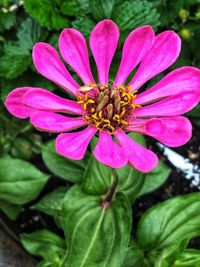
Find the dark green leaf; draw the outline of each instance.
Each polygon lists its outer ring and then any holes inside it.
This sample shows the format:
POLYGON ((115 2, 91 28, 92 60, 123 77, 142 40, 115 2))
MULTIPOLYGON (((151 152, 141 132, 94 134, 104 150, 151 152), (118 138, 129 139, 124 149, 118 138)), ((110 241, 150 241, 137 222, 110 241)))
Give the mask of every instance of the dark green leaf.
POLYGON ((0 200, 0 208, 7 216, 9 218, 12 220, 15 220, 18 216, 22 209, 22 207, 23 206, 19 205, 12 204, 6 201, 2 200, 0 200))
POLYGON ((27 12, 43 26, 47 27, 49 29, 61 29, 68 26, 68 21, 66 17, 67 16, 62 15, 61 12, 60 8, 62 1, 60 0, 50 1, 52 0, 33 0, 35 1, 29 0, 24 0, 24 6, 27 12))
POLYGON ((125 257, 129 239, 131 222, 131 211, 128 200, 124 195, 120 193, 116 195, 110 207, 102 205, 102 201, 99 196, 87 195, 80 190, 79 186, 75 186, 69 190, 63 203, 64 221, 64 226, 68 247, 68 253, 66 259, 61 267, 70 266, 88 267, 101 266, 113 266, 117 267, 121 265, 125 257))
POLYGON ((200 211, 199 207, 200 203, 200 193, 192 193, 187 195, 179 196, 174 198, 157 205, 149 209, 142 217, 139 222, 137 232, 137 240, 139 244, 143 249, 148 250, 159 250, 171 245, 175 244, 179 244, 181 241, 199 236, 200 234, 199 222, 200 220, 200 211))
POLYGON ((69 0, 71 1, 65 0, 62 5, 61 8, 62 13, 69 16, 78 16, 83 13, 89 13, 90 11, 89 0, 69 0))
POLYGON ((21 234, 21 241, 25 249, 31 254, 35 256, 39 256, 53 263, 55 263, 59 264, 61 260, 60 258, 63 256, 66 251, 66 249, 65 240, 60 237, 54 233, 49 231, 50 230, 43 229, 45 230, 39 230, 33 233, 29 234, 21 234))
POLYGON ((58 267, 56 266, 50 262, 46 260, 42 260, 37 266, 38 267, 58 267))
POLYGON ((187 267, 200 266, 200 250, 192 249, 186 249, 181 253, 179 257, 175 262, 173 266, 174 267, 187 267))
POLYGON ((8 30, 14 25, 15 21, 16 17, 15 19, 15 14, 13 12, 5 13, 1 12, 0 15, 0 32, 3 32, 4 30, 8 30))
POLYGON ((117 172, 119 176, 119 184, 118 191, 122 192, 128 197, 131 202, 135 202, 134 201, 142 188, 145 180, 145 175, 135 169, 132 168, 127 165, 126 166, 122 168, 117 170, 117 172))
POLYGON ((166 164, 161 161, 159 161, 159 162, 155 169, 145 175, 144 182, 143 186, 140 192, 139 191, 139 196, 149 193, 157 189, 158 188, 165 182, 169 175, 171 171, 171 170, 166 164))
POLYGON ((101 20, 107 18, 111 18, 112 13, 115 5, 117 1, 115 0, 108 0, 110 1, 104 0, 100 0, 98 1, 94 0, 90 0, 90 3, 93 17, 97 20, 101 20))
POLYGON ((48 179, 48 176, 37 169, 31 164, 27 162, 17 159, 13 159, 9 157, 5 157, 0 159, 0 198, 14 204, 20 205, 28 202, 36 198, 44 186, 48 179))
POLYGON ((17 38, 18 36, 20 46, 27 50, 31 50, 33 46, 36 42, 43 41, 44 41, 47 36, 47 30, 43 28, 35 21, 30 18, 27 18, 21 25, 19 30, 17 33, 17 38))
POLYGON ((112 17, 114 20, 118 25, 122 31, 127 29, 132 30, 137 27, 143 25, 150 24, 152 27, 157 28, 157 27, 160 23, 159 19, 159 15, 154 7, 152 3, 145 0, 133 0, 129 1, 124 1, 123 3, 119 4, 117 8, 115 10, 112 17))
POLYGON ((87 157, 83 160, 78 161, 74 161, 63 157, 57 154, 55 150, 55 142, 51 141, 43 147, 42 152, 43 159, 45 163, 51 172, 56 175, 65 180, 76 183, 81 181, 82 180, 87 162, 87 157))
POLYGON ((136 243, 132 241, 127 250, 127 253, 124 262, 123 261, 122 267, 145 267, 144 262, 144 254, 139 248, 136 243))
POLYGON ((63 226, 62 225, 62 206, 63 200, 66 194, 67 190, 67 188, 65 187, 57 187, 55 190, 47 194, 38 202, 31 207, 49 215, 53 217, 59 227, 63 226))
POLYGON ((8 79, 12 79, 17 77, 23 73, 28 67, 32 61, 30 53, 25 49, 21 47, 20 47, 18 43, 6 43, 3 50, 3 54, 0 58, 0 75, 3 76, 8 79))
POLYGON ((85 17, 83 16, 79 16, 74 20, 73 20, 71 24, 72 24, 73 28, 75 28, 83 33, 84 36, 87 37, 89 36, 91 32, 95 25, 95 23, 90 17, 86 16, 85 17))
POLYGON ((32 151, 31 144, 28 140, 18 137, 20 138, 15 138, 15 139, 11 152, 13 157, 14 157, 26 160, 30 159, 32 155, 32 151))
POLYGON ((82 183, 82 188, 86 193, 91 194, 98 195, 105 194, 107 191, 111 186, 114 180, 113 174, 112 173, 112 169, 106 166, 95 159, 93 155, 92 154, 85 170, 83 184, 82 183))

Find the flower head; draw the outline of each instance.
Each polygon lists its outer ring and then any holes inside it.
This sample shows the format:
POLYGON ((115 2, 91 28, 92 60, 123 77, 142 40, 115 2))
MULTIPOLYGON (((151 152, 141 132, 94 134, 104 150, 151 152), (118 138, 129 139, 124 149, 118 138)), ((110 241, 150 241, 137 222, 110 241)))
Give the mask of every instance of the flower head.
POLYGON ((119 168, 127 164, 143 172, 150 172, 156 165, 158 160, 155 154, 137 143, 126 134, 130 132, 140 133, 153 137, 168 146, 175 147, 183 145, 190 139, 192 128, 188 119, 180 115, 192 109, 200 101, 200 70, 193 67, 182 67, 171 72, 152 87, 141 93, 139 92, 139 88, 152 78, 166 69, 175 62, 180 52, 181 42, 179 37, 174 31, 166 31, 155 36, 151 26, 142 26, 132 31, 126 39, 123 47, 122 56, 118 71, 113 82, 109 81, 109 70, 117 45, 119 37, 119 30, 116 24, 110 20, 103 20, 96 25, 90 36, 90 47, 98 70, 98 81, 94 80, 90 67, 87 45, 83 35, 75 29, 63 29, 59 39, 59 47, 61 55, 81 79, 83 84, 79 84, 74 80, 61 60, 59 54, 51 45, 44 43, 36 43, 33 49, 33 59, 35 66, 39 73, 63 88, 74 96, 75 100, 64 99, 42 88, 24 87, 14 89, 7 97, 5 104, 10 113, 19 118, 24 119, 30 117, 30 122, 38 129, 43 131, 59 133, 56 139, 56 152, 71 159, 78 160, 83 158, 89 143, 95 134, 99 136, 98 142, 93 152, 97 160, 113 168, 119 168), (131 81, 127 84, 126 79, 138 65, 137 70, 131 81), (81 130, 69 132, 81 128, 81 130))

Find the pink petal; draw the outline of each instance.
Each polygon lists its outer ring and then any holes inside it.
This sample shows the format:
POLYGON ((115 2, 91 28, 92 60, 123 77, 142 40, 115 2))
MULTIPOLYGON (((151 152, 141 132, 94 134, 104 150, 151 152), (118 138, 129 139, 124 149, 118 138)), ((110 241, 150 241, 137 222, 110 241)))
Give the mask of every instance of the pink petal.
POLYGON ((71 100, 64 99, 44 89, 38 88, 32 88, 32 89, 28 91, 24 94, 22 99, 23 103, 27 105, 36 109, 40 109, 44 110, 60 112, 65 112, 69 114, 83 114, 83 110, 81 106, 76 102, 71 100))
POLYGON ((187 112, 193 108, 197 105, 200 99, 200 90, 198 91, 190 92, 186 92, 178 95, 172 96, 160 101, 150 105, 139 108, 134 111, 134 115, 135 114, 137 118, 148 117, 165 116, 163 117, 170 116, 176 116, 181 115, 187 112))
POLYGON ((189 91, 193 92, 199 90, 200 90, 200 70, 196 68, 192 67, 182 67, 180 68, 175 70, 171 72, 167 75, 153 87, 138 95, 136 101, 135 99, 135 103, 140 104, 148 103, 152 101, 154 101, 160 98, 166 97, 183 93, 186 91, 189 92, 189 91))
POLYGON ((109 20, 103 20, 98 23, 95 27, 91 33, 90 38, 90 47, 96 63, 98 72, 99 82, 101 84, 107 84, 108 82, 109 71, 111 62, 113 58, 117 45, 119 37, 119 30, 117 26, 113 21, 109 20))
POLYGON ((22 88, 17 88, 10 92, 7 96, 5 103, 5 105, 9 112, 14 116, 18 118, 24 119, 29 117, 30 115, 34 110, 33 108, 27 106, 22 102, 22 98, 24 94, 30 90, 31 90, 31 87, 20 87, 22 88))
POLYGON ((72 133, 68 133, 60 134, 56 139, 56 149, 57 153, 65 157, 75 160, 81 160, 84 156, 87 148, 90 141, 97 131, 97 128, 89 126, 85 130, 78 132, 72 133))
POLYGON ((116 168, 120 168, 127 164, 128 161, 123 150, 119 145, 114 142, 110 134, 105 132, 100 132, 99 140, 93 152, 96 159, 102 163, 109 166, 109 167, 116 168))
POLYGON ((77 88, 81 87, 78 84, 72 77, 61 60, 59 55, 55 48, 48 44, 47 43, 39 42, 34 45, 33 50, 33 61, 36 68, 39 73, 48 79, 52 81, 65 89, 69 92, 74 95, 76 95, 77 88))
POLYGON ((61 132, 70 131, 83 126, 86 124, 85 120, 81 118, 76 118, 66 117, 62 115, 51 112, 45 111, 37 111, 33 113, 32 113, 30 117, 30 121, 34 126, 40 130, 50 132, 60 133, 61 132))
POLYGON ((67 28, 69 29, 64 29, 61 33, 59 39, 59 48, 62 56, 65 60, 75 71, 85 84, 89 85, 90 82, 94 82, 94 80, 91 72, 88 53, 87 45, 84 36, 77 30, 67 28))
POLYGON ((117 85, 121 85, 125 83, 126 80, 129 75, 133 70, 147 54, 151 48, 155 39, 155 36, 152 27, 147 25, 148 26, 143 26, 136 29, 131 32, 125 41, 123 48, 122 55, 122 57, 119 69, 114 83, 117 85))
POLYGON ((132 124, 128 125, 126 128, 127 131, 130 131, 145 134, 151 136, 155 138, 166 145, 172 147, 177 147, 183 145, 189 141, 191 137, 192 133, 192 126, 190 122, 187 118, 183 117, 167 117, 165 118, 154 118, 146 120, 133 120, 132 124))
POLYGON ((127 135, 121 130, 119 130, 115 135, 116 138, 119 143, 123 149, 127 157, 129 162, 132 166, 140 171, 145 173, 149 172, 157 166, 158 160, 157 156, 151 151, 148 149, 142 146, 136 142, 127 135))
POLYGON ((153 46, 146 57, 144 58, 139 67, 135 75, 129 84, 133 84, 133 90, 135 90, 142 86, 142 85, 150 79, 163 71, 173 64, 179 55, 181 47, 181 41, 179 36, 173 31, 165 31, 156 36, 153 46))

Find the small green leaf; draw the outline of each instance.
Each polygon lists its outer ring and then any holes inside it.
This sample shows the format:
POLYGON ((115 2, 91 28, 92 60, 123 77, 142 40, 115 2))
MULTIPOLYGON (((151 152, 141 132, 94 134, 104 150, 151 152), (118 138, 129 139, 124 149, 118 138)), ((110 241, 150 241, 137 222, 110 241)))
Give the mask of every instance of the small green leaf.
POLYGON ((131 220, 131 209, 127 198, 121 193, 117 194, 109 207, 102 204, 102 200, 99 196, 87 195, 77 186, 75 186, 69 190, 63 203, 64 221, 64 226, 68 249, 68 253, 64 262, 61 267, 77 266, 81 267, 110 266, 120 267, 125 257, 130 234, 131 220))
POLYGON ((113 182, 114 178, 112 173, 112 169, 106 166, 95 159, 93 155, 91 155, 90 160, 89 160, 85 170, 83 183, 82 186, 83 191, 84 191, 89 194, 100 195, 105 194, 111 186, 113 182))
POLYGON ((104 0, 100 0, 98 1, 94 0, 90 0, 90 3, 93 17, 97 20, 101 20, 107 18, 111 18, 112 13, 115 5, 116 4, 116 0, 108 0, 110 1, 104 0))
POLYGON ((17 139, 16 137, 12 148, 11 151, 12 156, 18 158, 26 160, 30 159, 32 155, 32 150, 31 143, 27 140, 23 138, 18 137, 17 139))
POLYGON ((88 37, 90 34, 95 25, 95 22, 88 16, 78 16, 75 20, 71 21, 73 22, 71 23, 73 28, 75 28, 81 32, 82 32, 82 34, 86 37, 88 37))
POLYGON ((49 29, 54 29, 58 30, 64 28, 68 26, 68 21, 66 17, 67 16, 62 15, 61 12, 60 8, 62 3, 62 0, 57 0, 53 1, 49 0, 33 0, 35 1, 29 0, 24 0, 24 6, 26 11, 43 26, 47 27, 49 29))
POLYGON ((113 15, 112 17, 122 31, 127 29, 131 30, 139 26, 149 24, 156 29, 157 27, 160 23, 159 19, 159 15, 153 5, 150 1, 142 0, 132 0, 130 1, 123 1, 125 2, 119 4, 117 8, 114 10, 113 15))
POLYGON ((78 161, 74 161, 63 157, 57 154, 55 150, 55 143, 54 141, 50 141, 49 143, 45 145, 42 149, 42 156, 44 161, 46 165, 52 173, 63 179, 71 182, 76 183, 80 182, 82 180, 87 162, 87 156, 82 160, 78 161))
POLYGON ((31 54, 25 49, 19 46, 19 45, 20 44, 12 42, 14 43, 7 43, 4 45, 3 54, 0 58, 0 75, 8 79, 12 79, 17 77, 23 73, 28 67, 30 64, 32 60, 31 58, 31 54))
POLYGON ((167 179, 171 171, 170 167, 169 167, 164 163, 161 161, 159 161, 159 162, 155 169, 145 175, 143 187, 142 188, 138 195, 139 196, 149 193, 155 190, 161 186, 167 179))
POLYGON ((23 206, 19 205, 12 204, 6 201, 2 200, 0 200, 0 208, 7 216, 9 218, 12 220, 16 220, 16 219, 21 211, 23 206))
POLYGON ((62 206, 63 200, 65 196, 68 189, 65 187, 57 187, 55 190, 47 194, 38 202, 31 207, 49 215, 53 217, 58 226, 62 228, 62 206))
POLYGON ((35 256, 39 256, 51 262, 51 263, 55 263, 59 264, 61 260, 61 256, 62 257, 66 251, 66 249, 65 240, 63 239, 59 236, 54 233, 49 231, 50 230, 43 229, 45 230, 39 230, 33 233, 29 234, 21 234, 21 241, 25 249, 31 254, 35 256))
POLYGON ((122 267, 145 267, 144 262, 144 254, 139 248, 136 243, 132 241, 127 250, 127 253, 124 262, 123 261, 122 267))
POLYGON ((179 257, 175 262, 173 266, 174 267, 187 267, 200 266, 200 250, 194 249, 186 249, 181 253, 179 257))
POLYGON ((43 41, 46 39, 48 33, 47 33, 46 29, 42 28, 38 23, 30 18, 27 18, 21 25, 18 32, 17 31, 17 35, 19 42, 20 46, 27 50, 31 50, 33 46, 36 42, 43 41))
POLYGON ((199 207, 200 203, 200 193, 198 192, 176 197, 174 198, 159 204, 149 209, 142 217, 139 222, 137 232, 137 241, 141 248, 148 251, 153 250, 160 250, 171 245, 180 243, 184 240, 190 239, 196 237, 200 235, 199 220, 200 222, 200 211, 199 207))
POLYGON ((13 12, 11 13, 12 12, 5 13, 1 12, 0 17, 0 32, 3 32, 4 30, 8 30, 14 25, 16 18, 14 13, 13 12))
POLYGON ((19 205, 24 204, 36 198, 44 186, 48 179, 48 176, 40 171, 31 164, 27 162, 17 159, 13 159, 9 157, 5 157, 0 159, 0 198, 9 202, 15 204, 19 205))

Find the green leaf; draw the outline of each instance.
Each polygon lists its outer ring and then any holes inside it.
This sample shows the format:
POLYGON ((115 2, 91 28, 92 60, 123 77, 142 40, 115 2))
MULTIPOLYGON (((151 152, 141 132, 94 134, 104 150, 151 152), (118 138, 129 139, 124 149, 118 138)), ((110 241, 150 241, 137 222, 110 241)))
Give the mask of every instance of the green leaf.
POLYGON ((142 188, 145 181, 145 175, 135 169, 132 168, 127 165, 122 168, 118 169, 117 172, 119 176, 119 183, 118 190, 119 192, 123 192, 129 199, 132 203, 133 203, 142 188))
POLYGON ((12 220, 16 220, 18 216, 22 209, 22 207, 23 206, 19 205, 12 204, 6 201, 2 200, 0 200, 0 209, 6 214, 8 218, 12 220))
POLYGON ((31 164, 27 162, 17 159, 13 159, 8 157, 0 158, 0 198, 9 202, 15 204, 19 205, 24 204, 36 198, 44 186, 48 179, 48 176, 40 171, 31 164))
POLYGON ((101 20, 107 18, 111 18, 112 13, 115 5, 116 4, 116 0, 108 0, 110 1, 104 0, 100 0, 98 1, 94 0, 90 0, 90 3, 93 17, 97 20, 101 20))
POLYGON ((24 0, 24 6, 26 11, 43 26, 47 27, 49 29, 54 29, 58 30, 64 28, 68 26, 68 21, 66 17, 67 16, 62 15, 61 12, 60 8, 62 3, 62 0, 53 0, 55 1, 47 0, 33 0, 35 1, 29 0, 24 0))
POLYGON ((144 254, 139 248, 136 243, 132 241, 127 250, 127 253, 124 262, 123 261, 122 267, 145 267, 144 262, 144 254))
POLYGON ((169 167, 164 163, 161 161, 159 161, 159 162, 155 169, 145 175, 144 183, 142 188, 138 195, 139 196, 149 193, 155 190, 161 186, 167 179, 171 171, 170 167, 169 167))
POLYGON ((51 141, 45 145, 42 149, 42 156, 44 161, 46 165, 52 173, 63 179, 71 182, 76 183, 80 182, 82 180, 87 162, 87 157, 86 157, 82 160, 78 161, 74 161, 63 157, 57 154, 55 150, 55 142, 51 141))
POLYGON ((11 150, 12 156, 18 158, 26 160, 30 159, 32 155, 32 150, 31 143, 27 140, 23 138, 17 137, 14 142, 13 146, 11 150))
POLYGON ((187 267, 200 266, 200 250, 192 249, 186 249, 181 253, 179 257, 175 262, 173 266, 174 267, 187 267))
POLYGON ((42 260, 37 266, 38 267, 58 267, 56 266, 50 262, 46 260, 42 260))
POLYGON ((78 16, 83 13, 89 13, 90 11, 89 0, 69 0, 71 1, 65 0, 62 5, 61 7, 61 11, 64 15, 73 16, 78 16))
POLYGON ((45 229, 41 230, 39 230, 33 233, 29 234, 21 234, 21 241, 25 249, 31 254, 35 256, 39 256, 53 263, 55 263, 59 264, 61 260, 61 256, 62 257, 66 251, 66 249, 65 240, 61 238, 61 237, 50 231, 45 229))
POLYGON ((114 180, 113 174, 112 173, 112 169, 106 166, 95 159, 93 155, 91 155, 88 163, 85 170, 83 183, 82 184, 82 190, 89 194, 100 195, 106 193, 111 186, 114 180))
POLYGON ((25 49, 19 46, 19 45, 20 44, 12 42, 14 43, 7 43, 4 45, 3 54, 0 58, 0 75, 8 79, 12 79, 17 77, 23 73, 28 67, 30 64, 32 60, 31 58, 31 54, 25 49))
POLYGON ((18 32, 17 33, 18 40, 21 47, 27 50, 31 50, 33 46, 36 42, 43 41, 46 39, 47 35, 48 34, 46 29, 42 28, 38 23, 30 18, 27 18, 21 25, 18 32))
POLYGON ((11 13, 12 12, 5 13, 1 12, 0 17, 0 32, 3 32, 4 30, 8 30, 14 25, 16 18, 14 13, 13 12, 11 13))
POLYGON ((65 196, 68 189, 65 187, 57 187, 55 190, 47 194, 38 202, 31 207, 49 215, 53 217, 58 226, 62 228, 62 204, 65 196))
POLYGON ((200 211, 199 207, 200 203, 200 193, 198 192, 176 197, 174 198, 159 204, 149 209, 142 217, 139 222, 137 232, 137 241, 141 248, 148 251, 151 250, 160 250, 168 246, 175 244, 179 244, 181 241, 199 236, 200 234, 199 222, 200 220, 200 211))
POLYGON ((117 194, 110 206, 102 204, 102 200, 99 196, 87 195, 77 186, 75 186, 69 190, 63 203, 64 221, 64 226, 68 247, 68 253, 64 262, 60 267, 66 267, 75 266, 84 267, 103 266, 107 267, 111 266, 120 267, 126 254, 129 239, 131 223, 131 209, 127 198, 121 193, 117 194))
POLYGON ((160 23, 159 19, 159 15, 151 2, 144 0, 131 0, 129 1, 123 1, 125 2, 119 4, 117 8, 115 9, 112 17, 122 31, 127 29, 131 30, 139 26, 149 24, 156 29, 157 27, 160 23))
POLYGON ((82 32, 82 34, 86 37, 88 37, 90 34, 95 25, 95 23, 90 17, 86 16, 78 16, 75 20, 71 21, 73 22, 71 23, 73 28, 75 28, 81 32, 82 32))

